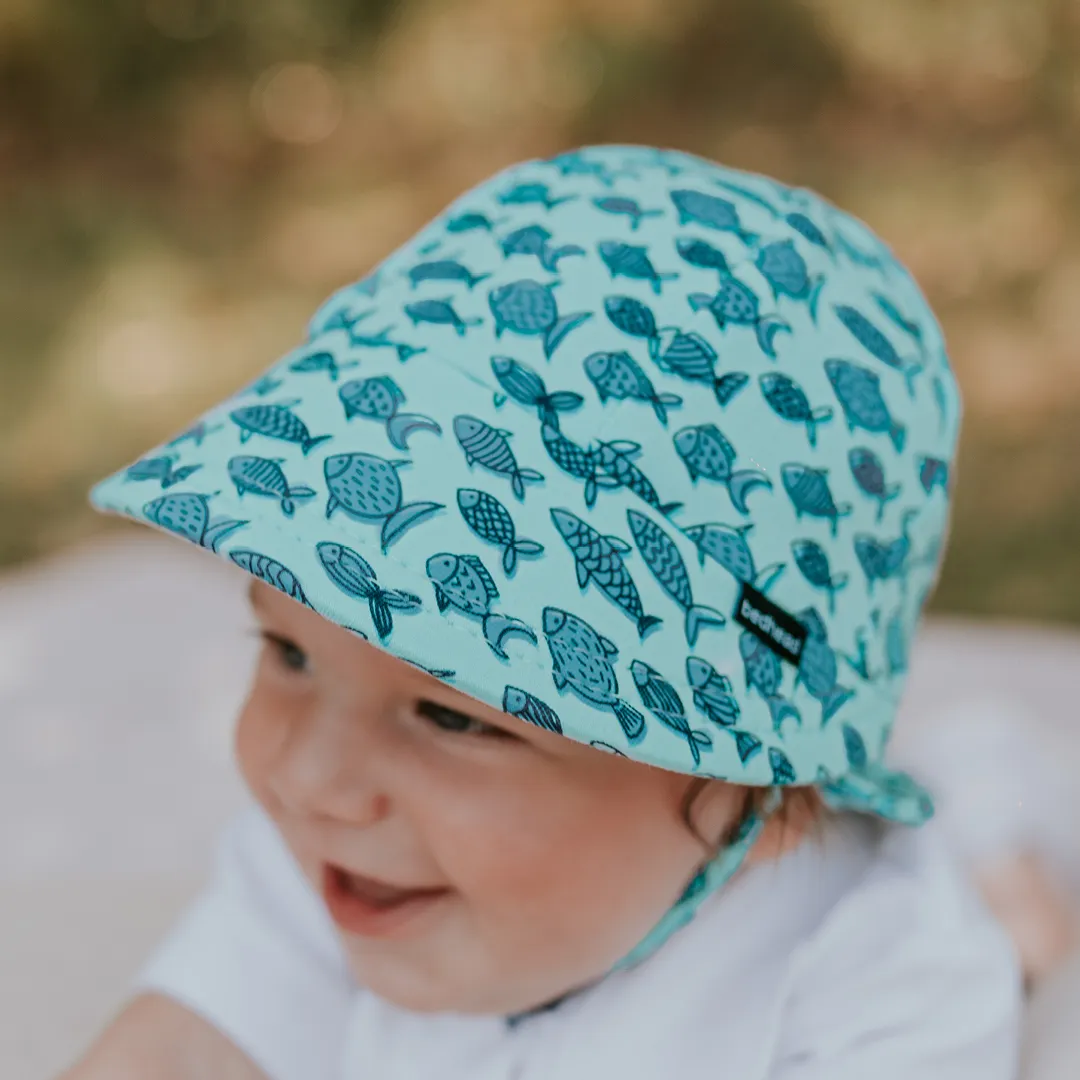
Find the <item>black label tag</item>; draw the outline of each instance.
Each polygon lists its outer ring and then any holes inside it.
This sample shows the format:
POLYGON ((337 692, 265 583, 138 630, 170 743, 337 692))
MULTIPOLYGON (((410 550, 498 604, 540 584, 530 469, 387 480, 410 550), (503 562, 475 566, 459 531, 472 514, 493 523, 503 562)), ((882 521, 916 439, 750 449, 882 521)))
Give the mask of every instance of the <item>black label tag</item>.
POLYGON ((743 582, 742 590, 737 602, 734 614, 734 620, 752 633, 782 659, 798 666, 808 631, 796 618, 778 606, 747 582, 743 582))

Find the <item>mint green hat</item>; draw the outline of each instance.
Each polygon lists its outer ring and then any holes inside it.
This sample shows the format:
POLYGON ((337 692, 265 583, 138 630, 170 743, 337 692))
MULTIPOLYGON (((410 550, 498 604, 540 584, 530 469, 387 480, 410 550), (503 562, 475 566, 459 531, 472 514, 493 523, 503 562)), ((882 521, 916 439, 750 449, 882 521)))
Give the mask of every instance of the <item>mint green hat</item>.
POLYGON ((867 227, 812 193, 675 151, 602 145, 513 166, 467 192, 361 281, 339 291, 313 316, 307 340, 183 432, 93 488, 92 503, 197 543, 351 630, 489 704, 567 737, 662 768, 754 786, 817 785, 829 803, 916 825, 933 811, 916 783, 881 764, 904 682, 909 641, 936 576, 946 531, 961 404, 938 324, 913 279, 867 227))

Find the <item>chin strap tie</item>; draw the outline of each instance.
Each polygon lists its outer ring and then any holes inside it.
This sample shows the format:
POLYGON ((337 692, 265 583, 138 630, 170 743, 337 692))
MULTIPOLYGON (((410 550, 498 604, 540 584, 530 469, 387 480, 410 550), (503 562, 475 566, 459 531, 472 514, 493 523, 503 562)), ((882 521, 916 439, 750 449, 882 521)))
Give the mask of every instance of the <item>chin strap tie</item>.
POLYGON ((767 820, 781 805, 782 797, 780 788, 773 788, 769 792, 761 813, 751 812, 745 816, 732 840, 724 846, 699 870, 678 899, 643 940, 611 968, 612 972, 635 966, 651 955, 665 943, 672 934, 692 920, 703 902, 730 880, 740 868, 760 835, 767 820))

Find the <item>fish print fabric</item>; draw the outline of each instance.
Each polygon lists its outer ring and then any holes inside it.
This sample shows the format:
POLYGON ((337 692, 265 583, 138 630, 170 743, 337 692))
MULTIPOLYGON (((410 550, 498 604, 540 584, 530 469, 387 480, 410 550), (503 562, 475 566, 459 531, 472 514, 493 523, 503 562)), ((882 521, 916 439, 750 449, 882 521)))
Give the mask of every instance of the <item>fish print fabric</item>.
POLYGON ((497 708, 578 741, 667 769, 757 786, 816 784, 832 803, 915 824, 930 814, 929 800, 913 782, 881 765, 920 611, 936 580, 947 525, 961 404, 938 324, 913 279, 866 226, 810 192, 671 150, 599 145, 515 165, 465 193, 363 280, 336 292, 311 319, 308 338, 246 387, 94 488, 92 502, 207 548, 329 618, 497 708), (737 616, 744 590, 767 597, 803 631, 798 664, 771 648, 766 634, 737 616))

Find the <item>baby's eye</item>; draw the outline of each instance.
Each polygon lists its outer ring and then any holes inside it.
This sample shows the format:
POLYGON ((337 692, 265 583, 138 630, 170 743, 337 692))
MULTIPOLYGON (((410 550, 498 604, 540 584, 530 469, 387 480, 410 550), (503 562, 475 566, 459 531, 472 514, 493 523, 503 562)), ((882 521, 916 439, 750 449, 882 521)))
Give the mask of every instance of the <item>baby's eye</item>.
POLYGON ((275 651, 277 660, 285 667, 291 671, 301 673, 307 670, 308 658, 306 653, 290 640, 268 632, 262 632, 261 637, 275 651))
POLYGON ((416 709, 418 714, 429 720, 436 726, 445 731, 465 734, 498 737, 513 737, 501 728, 486 723, 465 713, 431 701, 422 700, 417 703, 416 709))

